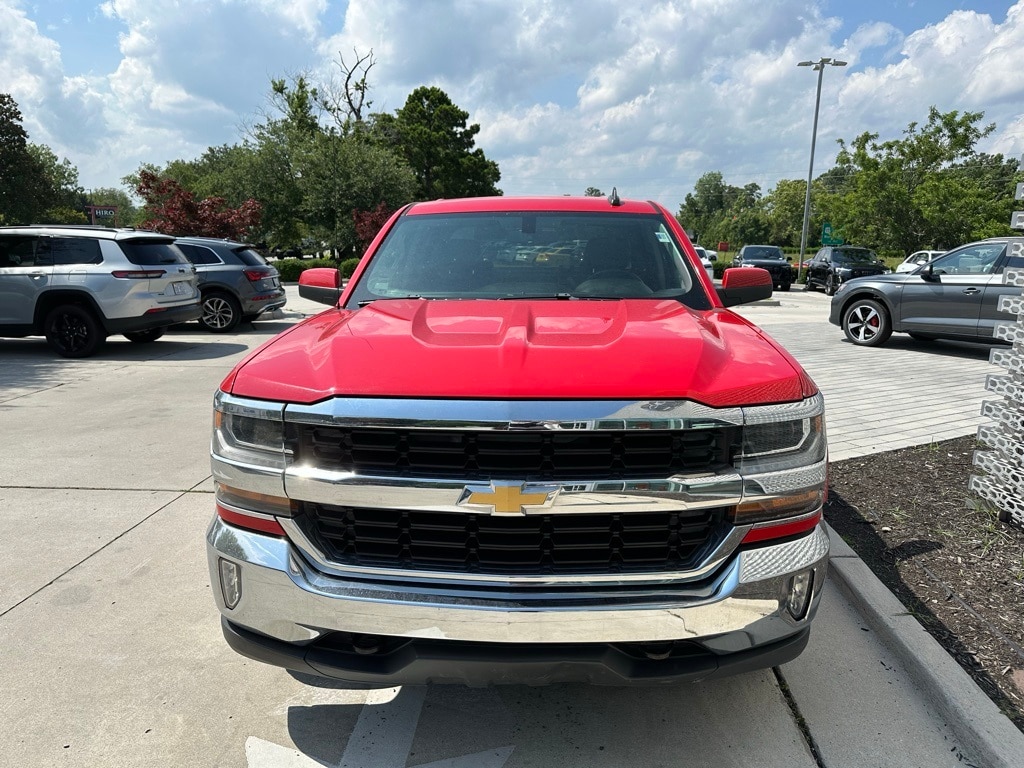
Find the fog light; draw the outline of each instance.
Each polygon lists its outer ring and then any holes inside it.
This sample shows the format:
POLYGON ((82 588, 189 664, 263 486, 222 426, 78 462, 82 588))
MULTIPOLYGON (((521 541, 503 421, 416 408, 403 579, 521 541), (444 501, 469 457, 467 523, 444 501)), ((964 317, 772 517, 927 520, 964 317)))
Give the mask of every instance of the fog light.
POLYGON ((228 609, 233 609, 238 603, 240 599, 242 586, 241 581, 240 566, 234 562, 221 558, 219 564, 220 581, 223 600, 228 609))
POLYGON ((786 605, 786 609, 795 620, 801 620, 806 616, 810 603, 813 581, 813 571, 806 571, 793 577, 790 587, 789 595, 786 605))

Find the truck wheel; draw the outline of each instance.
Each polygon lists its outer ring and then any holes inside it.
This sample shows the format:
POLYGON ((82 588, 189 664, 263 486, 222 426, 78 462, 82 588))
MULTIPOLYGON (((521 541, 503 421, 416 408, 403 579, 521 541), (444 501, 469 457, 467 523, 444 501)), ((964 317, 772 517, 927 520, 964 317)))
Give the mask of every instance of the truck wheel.
POLYGON ((49 312, 44 323, 45 336, 50 347, 58 354, 67 358, 84 358, 95 354, 102 345, 106 337, 104 331, 92 312, 78 304, 64 304, 56 307, 49 312))
POLYGON ((856 345, 865 346, 881 346, 892 334, 891 321, 885 308, 877 301, 870 299, 860 299, 849 306, 844 313, 843 317, 842 326, 847 339, 856 345))
POLYGON ((836 293, 837 287, 836 279, 834 274, 830 273, 827 277, 825 282, 824 291, 827 296, 832 296, 836 293))
POLYGON ((199 322, 209 331, 215 333, 225 333, 234 330, 242 320, 241 308, 237 300, 229 294, 222 292, 210 292, 202 297, 202 315, 199 322))
POLYGON ((134 343, 149 343, 155 341, 164 335, 166 328, 157 328, 142 331, 130 332, 123 334, 128 340, 134 343))
POLYGON ((779 284, 779 290, 784 291, 782 292, 787 292, 790 290, 791 284, 789 283, 779 284))

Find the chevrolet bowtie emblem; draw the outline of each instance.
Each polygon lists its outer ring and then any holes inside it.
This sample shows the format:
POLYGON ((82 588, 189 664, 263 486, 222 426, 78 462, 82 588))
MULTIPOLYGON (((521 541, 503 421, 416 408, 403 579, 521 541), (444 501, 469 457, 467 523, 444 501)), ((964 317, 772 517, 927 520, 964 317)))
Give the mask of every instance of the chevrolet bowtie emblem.
POLYGON ((526 515, 525 506, 548 506, 552 501, 560 488, 551 486, 531 486, 527 491, 521 483, 495 483, 488 486, 467 485, 459 500, 458 505, 485 505, 491 507, 494 515, 526 515))

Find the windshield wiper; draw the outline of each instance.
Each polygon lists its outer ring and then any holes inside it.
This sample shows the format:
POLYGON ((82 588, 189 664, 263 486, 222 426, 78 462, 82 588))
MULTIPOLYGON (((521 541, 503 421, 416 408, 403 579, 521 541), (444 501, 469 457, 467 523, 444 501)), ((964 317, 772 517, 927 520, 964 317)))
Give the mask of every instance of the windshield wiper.
POLYGON ((581 298, 567 292, 560 292, 552 294, 548 293, 544 294, 516 295, 509 295, 497 297, 497 300, 541 300, 545 299, 560 300, 575 300, 581 298))
POLYGON ((367 299, 359 301, 357 306, 361 308, 378 301, 389 301, 415 299, 424 299, 428 297, 413 294, 412 295, 379 297, 372 299, 367 299))

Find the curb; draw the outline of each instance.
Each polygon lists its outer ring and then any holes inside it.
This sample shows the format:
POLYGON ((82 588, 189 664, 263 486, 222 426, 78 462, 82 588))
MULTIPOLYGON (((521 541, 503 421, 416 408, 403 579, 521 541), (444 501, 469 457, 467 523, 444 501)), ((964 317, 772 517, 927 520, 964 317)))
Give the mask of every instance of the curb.
POLYGON ((831 544, 830 570, 842 589, 874 631, 907 668, 913 680, 921 689, 969 753, 987 768, 1020 768, 1024 749, 1024 736, 967 674, 831 527, 827 526, 831 544))

